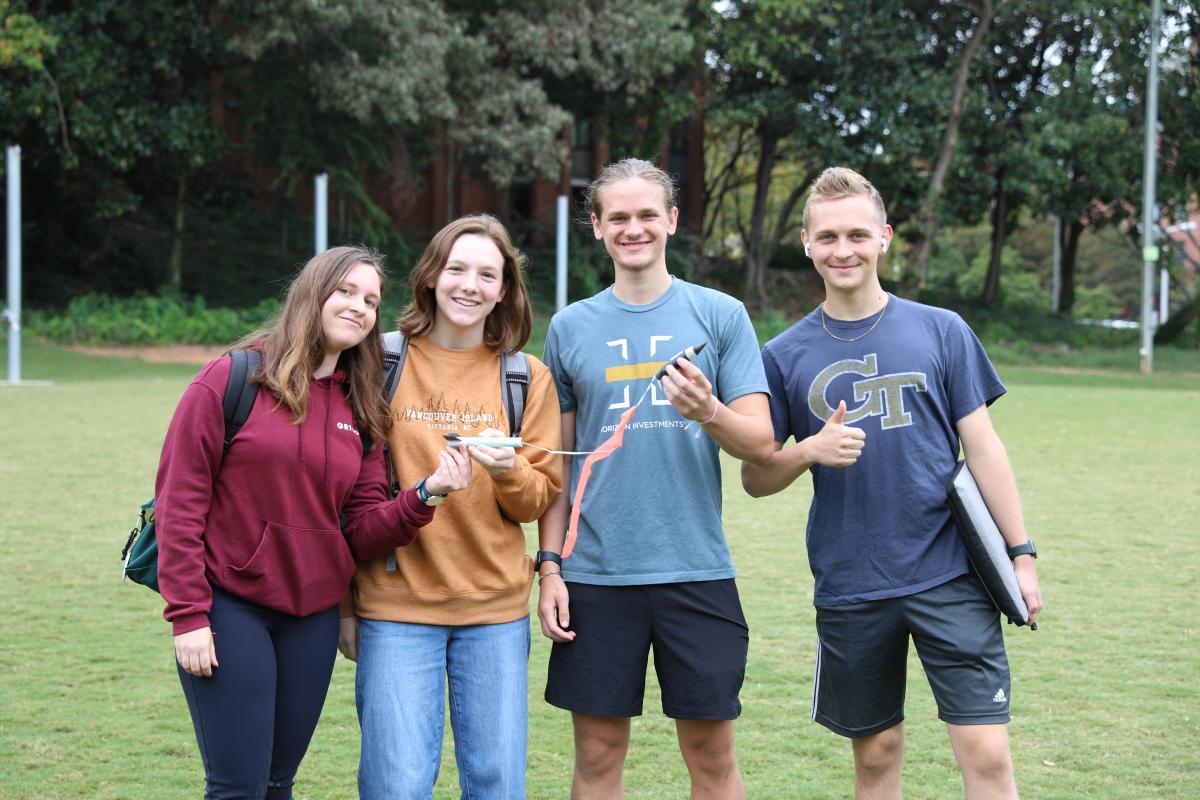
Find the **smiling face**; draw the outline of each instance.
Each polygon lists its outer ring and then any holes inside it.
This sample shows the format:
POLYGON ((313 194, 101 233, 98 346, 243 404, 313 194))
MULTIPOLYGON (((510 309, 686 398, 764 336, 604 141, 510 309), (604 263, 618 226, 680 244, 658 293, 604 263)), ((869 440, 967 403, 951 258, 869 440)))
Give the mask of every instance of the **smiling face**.
POLYGON ((445 265, 429 288, 433 289, 437 310, 431 335, 437 343, 452 347, 472 347, 482 344, 485 324, 488 316, 505 294, 504 275, 504 257, 495 243, 486 235, 472 233, 460 236, 453 244, 445 265))
POLYGON ((372 264, 361 262, 349 270, 322 306, 321 323, 326 355, 335 357, 340 353, 359 344, 374 327, 380 299, 381 287, 379 272, 372 264))
POLYGON ((599 193, 599 215, 592 214, 593 231, 597 239, 602 240, 617 270, 645 271, 657 268, 666 271, 665 250, 669 237, 675 233, 678 217, 678 208, 667 209, 663 187, 639 177, 631 177, 606 185, 599 193))
POLYGON ((878 290, 877 261, 892 237, 892 228, 885 224, 877 207, 867 195, 854 195, 838 199, 812 202, 808 210, 808 226, 800 233, 816 268, 824 281, 827 292, 853 296, 878 290))

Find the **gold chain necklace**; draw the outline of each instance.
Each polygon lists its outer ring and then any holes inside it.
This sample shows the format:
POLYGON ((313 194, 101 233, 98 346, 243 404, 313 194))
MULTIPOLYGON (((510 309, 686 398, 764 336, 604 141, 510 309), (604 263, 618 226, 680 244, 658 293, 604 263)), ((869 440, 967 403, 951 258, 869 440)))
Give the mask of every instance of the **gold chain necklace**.
POLYGON ((822 328, 829 336, 839 341, 849 343, 855 342, 864 338, 868 335, 879 325, 883 318, 887 308, 890 303, 886 303, 879 313, 879 315, 875 322, 863 333, 852 338, 845 338, 838 336, 828 329, 826 322, 826 318, 824 312, 824 304, 822 303, 819 309, 822 328))

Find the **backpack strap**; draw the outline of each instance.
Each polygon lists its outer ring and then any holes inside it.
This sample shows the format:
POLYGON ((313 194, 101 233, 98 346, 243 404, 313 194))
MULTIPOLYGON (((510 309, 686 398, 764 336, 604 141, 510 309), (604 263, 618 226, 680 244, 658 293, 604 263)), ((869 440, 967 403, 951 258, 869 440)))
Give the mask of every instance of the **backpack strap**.
POLYGON ((406 357, 409 341, 408 337, 399 331, 392 331, 383 335, 384 362, 384 381, 385 399, 389 404, 397 388, 406 357))
MULTIPOLYGON (((383 335, 384 363, 384 390, 386 402, 389 406, 396 391, 406 358, 409 342, 409 338, 400 331, 391 331, 383 335)), ((394 498, 400 491, 391 457, 390 450, 386 441, 382 444, 385 448, 384 455, 390 494, 394 498)), ((386 571, 395 571, 397 567, 395 549, 388 551, 386 563, 386 571)))
POLYGON ((228 450, 233 439, 246 422, 253 408, 258 393, 259 385, 251 380, 255 372, 261 369, 262 357, 261 351, 254 349, 231 350, 231 370, 223 401, 225 429, 223 452, 228 450))
POLYGON ((526 397, 530 381, 530 366, 528 357, 523 351, 504 353, 501 358, 501 375, 503 396, 510 426, 510 436, 519 436, 522 424, 526 397))

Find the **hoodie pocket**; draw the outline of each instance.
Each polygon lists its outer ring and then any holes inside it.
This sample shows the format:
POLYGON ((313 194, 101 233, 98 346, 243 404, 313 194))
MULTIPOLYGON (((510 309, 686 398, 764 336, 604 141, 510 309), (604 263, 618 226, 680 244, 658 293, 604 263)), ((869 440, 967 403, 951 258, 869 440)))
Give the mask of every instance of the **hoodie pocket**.
POLYGON ((243 598, 292 615, 306 616, 337 604, 344 598, 355 569, 355 562, 340 530, 299 528, 269 521, 265 526, 261 541, 250 559, 242 566, 227 565, 223 568, 224 588, 243 598))

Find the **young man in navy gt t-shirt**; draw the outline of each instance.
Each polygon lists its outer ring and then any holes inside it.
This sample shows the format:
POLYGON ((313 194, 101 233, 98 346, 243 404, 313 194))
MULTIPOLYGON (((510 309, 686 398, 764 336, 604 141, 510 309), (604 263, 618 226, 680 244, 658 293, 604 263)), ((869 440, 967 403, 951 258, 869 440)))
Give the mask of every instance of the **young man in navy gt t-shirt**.
POLYGON ((987 407, 1005 391, 979 341, 957 314, 891 296, 879 284, 876 264, 893 236, 880 195, 866 179, 849 169, 831 167, 816 180, 805 208, 802 239, 827 289, 821 306, 763 347, 777 451, 766 463, 743 462, 742 484, 754 497, 776 493, 810 470, 815 490, 806 530, 810 565, 814 575, 819 641, 812 718, 853 741, 857 798, 899 798, 903 743, 903 705, 908 641, 913 639, 949 734, 969 798, 1013 798, 1017 796, 1008 744, 1010 676, 998 613, 970 567, 947 506, 946 491, 960 448, 1013 555, 1018 581, 1033 620, 1042 607, 1032 547, 1025 530, 1014 477, 1004 448, 992 426, 987 407))

